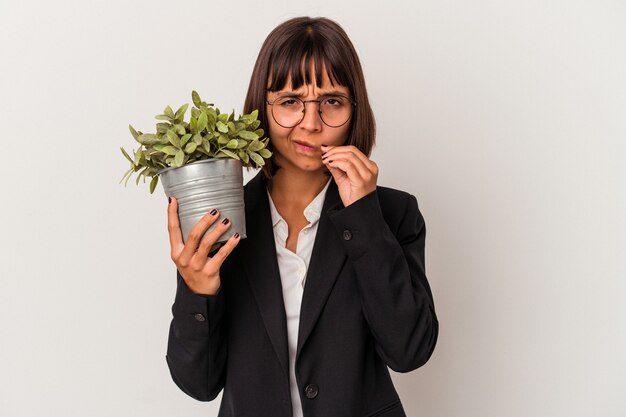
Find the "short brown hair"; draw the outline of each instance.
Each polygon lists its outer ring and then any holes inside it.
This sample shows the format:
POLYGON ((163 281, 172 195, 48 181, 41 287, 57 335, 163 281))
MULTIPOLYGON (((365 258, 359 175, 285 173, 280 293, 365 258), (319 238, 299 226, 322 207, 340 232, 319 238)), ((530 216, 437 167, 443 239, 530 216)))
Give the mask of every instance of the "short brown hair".
MULTIPOLYGON (((269 135, 268 115, 266 111, 266 91, 278 91, 285 87, 288 77, 291 76, 292 86, 295 90, 304 84, 311 84, 310 63, 314 62, 317 87, 321 87, 323 65, 332 84, 336 83, 349 88, 356 105, 350 124, 350 130, 345 145, 353 145, 369 157, 375 142, 375 120, 369 102, 362 68, 354 47, 344 30, 335 22, 327 18, 297 17, 284 22, 272 30, 262 45, 253 70, 244 106, 244 113, 249 113, 258 108, 259 113, 260 127, 269 135), (268 82, 271 78, 272 84, 268 88, 268 82)), ((271 178, 278 169, 273 159, 266 161, 263 171, 267 178, 271 178)), ((273 150, 270 138, 268 149, 273 150)))

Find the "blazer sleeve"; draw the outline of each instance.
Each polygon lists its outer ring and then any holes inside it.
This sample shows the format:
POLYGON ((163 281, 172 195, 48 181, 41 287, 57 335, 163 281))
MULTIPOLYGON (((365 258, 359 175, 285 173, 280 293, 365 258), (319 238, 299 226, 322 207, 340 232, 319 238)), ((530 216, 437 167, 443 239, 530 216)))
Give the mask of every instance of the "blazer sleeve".
POLYGON ((424 257, 426 228, 415 197, 407 193, 398 194, 397 211, 389 213, 389 224, 385 221, 379 200, 379 192, 376 190, 348 206, 329 215, 343 242, 355 272, 364 315, 374 339, 376 350, 387 366, 397 372, 409 372, 425 364, 432 354, 438 337, 438 324, 431 290, 426 277, 424 257))
POLYGON ((226 359, 227 354, 225 328, 225 296, 224 291, 220 289, 217 294, 211 296, 192 293, 177 270, 177 289, 174 303, 172 309, 173 318, 170 325, 167 349, 166 360, 173 380, 182 391, 194 398, 201 401, 211 401, 216 397, 224 386, 226 359))

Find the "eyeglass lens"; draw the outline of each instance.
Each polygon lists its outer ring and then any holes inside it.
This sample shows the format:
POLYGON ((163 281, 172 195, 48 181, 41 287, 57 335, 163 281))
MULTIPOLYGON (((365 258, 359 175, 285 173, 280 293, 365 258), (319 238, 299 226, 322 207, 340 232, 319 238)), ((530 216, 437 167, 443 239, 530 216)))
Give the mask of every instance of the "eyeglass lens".
MULTIPOLYGON (((337 127, 346 123, 350 117, 352 110, 352 106, 350 100, 341 96, 328 96, 320 98, 319 103, 322 121, 326 124, 332 127, 337 127)), ((300 123, 304 116, 305 104, 302 100, 294 97, 280 97, 273 102, 272 111, 273 115, 277 123, 285 127, 293 127, 300 123)), ((308 101, 306 102, 310 105, 313 103, 308 101)))

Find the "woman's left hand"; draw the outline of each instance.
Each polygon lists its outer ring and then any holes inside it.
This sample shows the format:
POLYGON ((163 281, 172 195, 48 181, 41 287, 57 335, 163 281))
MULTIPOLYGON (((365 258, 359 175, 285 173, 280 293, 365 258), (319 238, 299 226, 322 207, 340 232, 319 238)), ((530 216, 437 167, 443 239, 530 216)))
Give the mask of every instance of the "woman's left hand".
POLYGON ((340 196, 345 208, 359 199, 376 190, 376 186, 378 173, 378 166, 357 148, 351 145, 345 146, 326 146, 322 145, 321 149, 323 153, 322 160, 331 173, 337 185, 340 196))

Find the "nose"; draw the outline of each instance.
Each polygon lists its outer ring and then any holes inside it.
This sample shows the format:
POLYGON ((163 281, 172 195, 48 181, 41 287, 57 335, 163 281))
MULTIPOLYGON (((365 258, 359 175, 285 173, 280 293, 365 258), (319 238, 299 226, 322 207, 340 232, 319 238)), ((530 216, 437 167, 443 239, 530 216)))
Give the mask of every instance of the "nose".
POLYGON ((321 129, 322 125, 321 115, 319 111, 320 102, 313 100, 304 102, 304 116, 298 126, 304 129, 313 131, 317 131, 321 129))

